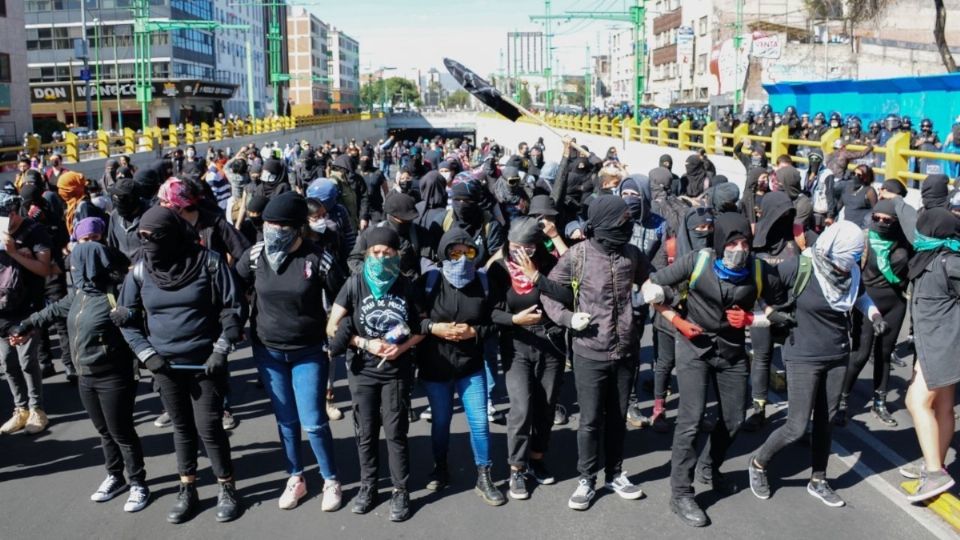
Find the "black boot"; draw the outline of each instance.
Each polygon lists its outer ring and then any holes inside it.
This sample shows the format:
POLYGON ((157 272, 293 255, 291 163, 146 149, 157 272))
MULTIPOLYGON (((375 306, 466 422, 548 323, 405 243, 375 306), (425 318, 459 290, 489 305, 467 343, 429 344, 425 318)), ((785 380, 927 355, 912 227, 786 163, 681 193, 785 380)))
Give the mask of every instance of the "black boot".
POLYGON ((766 405, 765 401, 753 400, 753 406, 750 411, 752 412, 742 426, 743 430, 749 432, 754 432, 760 429, 764 424, 766 415, 765 414, 766 405))
POLYGON ((848 403, 847 404, 848 394, 842 393, 839 401, 837 413, 835 415, 833 421, 834 426, 845 427, 847 423, 848 403))
POLYGON ((410 504, 409 493, 404 489, 394 489, 391 497, 389 520, 395 522, 401 522, 407 520, 410 512, 409 508, 410 504))
POLYGON ((240 516, 240 500, 236 490, 235 484, 232 480, 226 482, 219 482, 219 491, 216 509, 216 520, 219 522, 229 522, 240 516))
POLYGON ((686 497, 675 497, 671 499, 670 504, 671 509, 681 520, 685 524, 694 527, 703 527, 709 524, 709 520, 706 515, 696 502, 692 496, 686 497))
POLYGON ((434 470, 430 475, 430 479, 425 488, 432 491, 439 491, 445 488, 449 483, 449 476, 447 464, 444 462, 435 464, 434 470))
POLYGON ((375 486, 371 484, 361 484, 359 492, 352 502, 351 512, 357 514, 366 514, 375 507, 378 501, 378 492, 375 486))
POLYGON ((490 469, 488 465, 484 467, 478 467, 478 472, 477 483, 474 491, 488 504, 492 506, 498 506, 503 505, 506 501, 504 496, 495 486, 490 476, 490 469))
POLYGON ((168 513, 167 518, 168 522, 176 524, 182 523, 191 518, 196 511, 199 503, 199 497, 194 483, 180 483, 180 489, 175 504, 168 513))
POLYGON ((898 422, 893 417, 886 407, 886 392, 875 391, 871 411, 885 426, 894 427, 898 426, 898 422))

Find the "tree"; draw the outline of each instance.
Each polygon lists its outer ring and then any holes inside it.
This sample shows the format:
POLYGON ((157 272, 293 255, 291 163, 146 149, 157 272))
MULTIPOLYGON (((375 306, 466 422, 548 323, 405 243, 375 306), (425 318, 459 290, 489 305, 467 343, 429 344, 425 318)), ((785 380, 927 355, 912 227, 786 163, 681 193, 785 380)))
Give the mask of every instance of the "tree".
POLYGON ((378 80, 367 83, 361 87, 360 96, 361 101, 366 107, 370 108, 381 103, 385 97, 389 108, 398 103, 420 105, 421 101, 417 87, 413 81, 400 77, 392 77, 385 80, 378 80))
POLYGON ((934 4, 936 9, 936 19, 934 29, 934 36, 936 44, 944 65, 947 71, 952 73, 958 71, 957 65, 945 37, 946 21, 946 11, 943 0, 934 0, 934 4))
POLYGON ((522 84, 520 89, 519 96, 519 103, 522 107, 526 108, 530 108, 533 102, 532 97, 527 87, 527 84, 522 84))
POLYGON ((445 102, 445 106, 450 109, 457 108, 466 108, 470 102, 470 94, 466 91, 462 89, 458 89, 448 96, 445 102))

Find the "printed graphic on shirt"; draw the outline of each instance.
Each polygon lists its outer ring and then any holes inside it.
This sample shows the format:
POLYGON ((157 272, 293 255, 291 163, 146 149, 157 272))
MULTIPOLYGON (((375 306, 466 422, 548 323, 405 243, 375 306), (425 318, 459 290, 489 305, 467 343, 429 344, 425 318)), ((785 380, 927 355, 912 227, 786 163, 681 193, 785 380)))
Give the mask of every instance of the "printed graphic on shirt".
POLYGON ((403 297, 391 294, 386 294, 378 300, 371 294, 363 298, 359 304, 359 322, 363 329, 363 335, 372 338, 384 338, 390 343, 403 343, 410 336, 410 330, 407 324, 408 314, 406 301, 403 297))

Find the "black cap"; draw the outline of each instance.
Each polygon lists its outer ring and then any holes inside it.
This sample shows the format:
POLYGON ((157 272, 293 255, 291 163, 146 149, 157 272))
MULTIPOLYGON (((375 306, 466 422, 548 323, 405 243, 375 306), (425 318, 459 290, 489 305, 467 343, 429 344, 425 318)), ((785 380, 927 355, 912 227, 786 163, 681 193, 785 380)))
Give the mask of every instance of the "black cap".
POLYGON ((136 184, 133 179, 128 178, 124 178, 119 180, 108 188, 107 190, 110 195, 125 196, 131 196, 136 194, 136 184))
POLYGON ((401 193, 393 192, 386 197, 383 206, 384 213, 397 219, 403 221, 413 221, 418 215, 415 205, 415 201, 411 196, 401 193))
POLYGON ((398 250, 400 249, 400 238, 398 233, 392 227, 374 227, 367 232, 366 235, 367 246, 370 247, 378 245, 383 245, 398 250))
POLYGON ((246 210, 249 212, 254 212, 258 214, 262 214, 270 200, 268 197, 261 195, 253 195, 247 203, 246 210))
POLYGON ((308 210, 306 200, 300 195, 294 192, 285 192, 271 199, 264 209, 262 215, 263 221, 287 225, 299 226, 306 223, 308 215, 308 210))
POLYGON ((558 215, 554 201, 549 195, 541 194, 533 197, 530 202, 530 207, 528 211, 528 215, 537 216, 554 216, 558 215))

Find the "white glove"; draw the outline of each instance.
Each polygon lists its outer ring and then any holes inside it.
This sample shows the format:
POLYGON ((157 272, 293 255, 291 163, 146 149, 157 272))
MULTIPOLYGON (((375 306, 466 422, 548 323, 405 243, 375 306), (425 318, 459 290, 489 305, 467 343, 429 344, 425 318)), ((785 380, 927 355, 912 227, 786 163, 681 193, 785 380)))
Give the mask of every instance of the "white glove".
POLYGON ((585 329, 588 325, 591 319, 591 315, 587 313, 581 312, 577 312, 572 315, 571 320, 571 327, 577 331, 581 331, 585 329))
POLYGON ((649 305, 652 304, 658 304, 663 303, 664 299, 665 299, 664 290, 661 286, 655 284, 648 280, 641 287, 641 292, 645 303, 649 305))
POLYGON ((750 326, 752 328, 768 328, 771 324, 764 311, 760 310, 755 310, 753 313, 753 320, 750 326))

